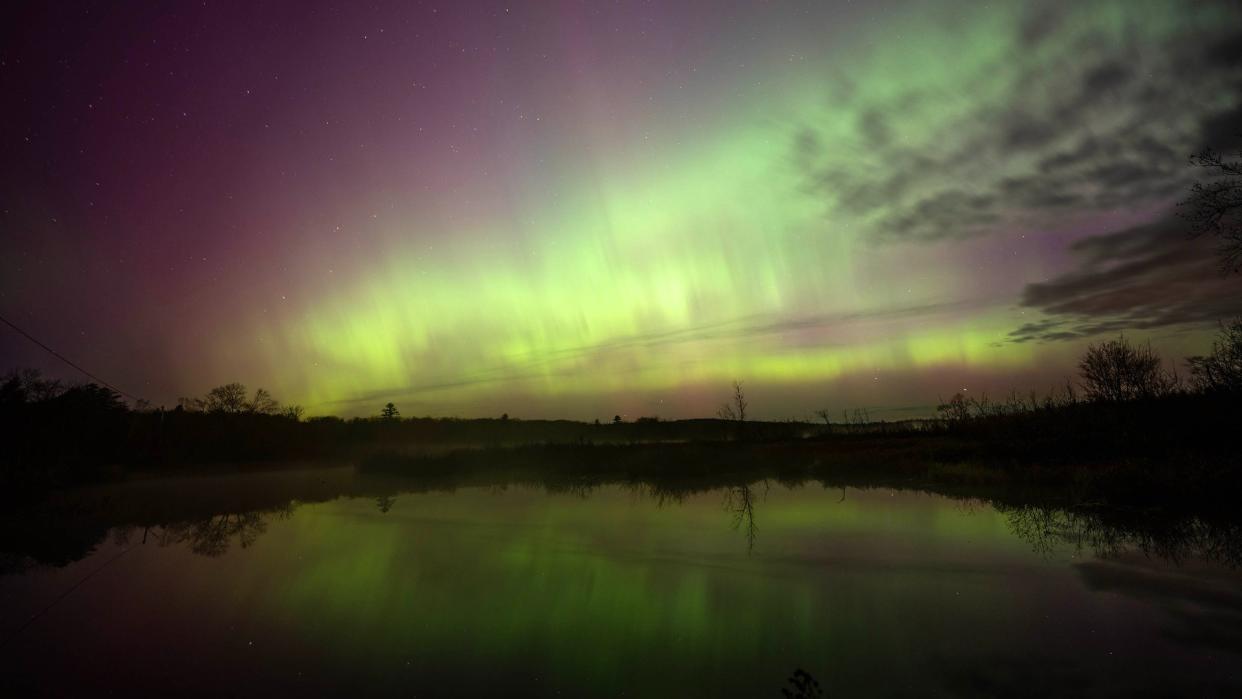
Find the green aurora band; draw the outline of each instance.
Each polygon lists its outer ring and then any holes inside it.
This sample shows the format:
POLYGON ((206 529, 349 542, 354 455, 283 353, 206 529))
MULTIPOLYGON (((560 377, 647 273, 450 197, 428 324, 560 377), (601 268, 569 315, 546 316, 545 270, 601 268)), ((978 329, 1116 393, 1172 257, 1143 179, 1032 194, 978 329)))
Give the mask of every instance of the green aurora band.
MULTIPOLYGON (((6 212, 14 236, 0 237, 0 294, 6 315, 107 380, 159 405, 235 380, 317 414, 368 415, 393 400, 404 414, 588 418, 710 416, 736 379, 746 384, 756 419, 804 418, 816 409, 870 408, 874 417, 918 416, 955 391, 1005 393, 1063 386, 1085 344, 1124 331, 1172 360, 1204 350, 1218 321, 1242 312, 1242 296, 1214 276, 1204 240, 1193 244, 1203 258, 1147 265, 1186 238, 1169 215, 1196 176, 1185 157, 1224 134, 1242 111, 1237 2, 1129 0, 1042 2, 874 2, 584 8, 567 3, 515 3, 503 12, 472 3, 436 11, 386 7, 352 16, 259 14, 242 24, 209 8, 121 23, 98 62, 78 61, 62 77, 93 96, 79 105, 56 100, 30 115, 29 136, 14 150, 49 180, 17 176, 6 212), (176 47, 150 40, 179 22, 195 29, 176 47), (169 74, 153 84, 150 65, 169 74)), ((19 336, 0 346, 17 366, 51 361, 19 336)))
MULTIPOLYGON (((951 368, 960 373, 1020 370, 1053 358, 1060 371, 1075 348, 1045 348, 1004 341, 1027 312, 1014 304, 1023 284, 1054 273, 1063 251, 1023 242, 1050 228, 1093 230, 1092 221, 1127 217, 1089 210, 1057 223, 1014 209, 981 236, 952 235, 945 241, 906 240, 884 229, 893 211, 951 189, 1023 174, 1038 166, 1033 156, 1017 152, 964 159, 978 122, 1010 105, 1031 103, 1037 114, 1053 112, 1056 95, 1023 95, 1028 72, 1076 70, 1084 45, 1105 56, 1121 52, 1126 44, 1150 45, 1221 22, 1231 13, 1219 8, 1190 13, 1181 3, 1114 2, 1079 7, 1054 38, 1030 52, 1020 44, 1018 4, 961 12, 921 12, 887 22, 743 96, 737 109, 702 117, 702 127, 660 148, 658 158, 636 154, 619 165, 600 165, 578 182, 565 181, 563 199, 518 218, 495 218, 434 245, 406 233, 423 225, 412 212, 384 224, 390 246, 356 278, 271 322, 265 315, 253 319, 266 367, 281 392, 324 412, 356 410, 350 403, 405 396, 428 406, 490 407, 496 393, 555 399, 575 395, 657 394, 687 387, 723 387, 734 377, 766 386, 828 382, 851 375, 951 368), (875 160, 864 135, 869 114, 894 114, 885 137, 935 162, 953 162, 949 171, 913 173, 914 183, 873 212, 858 213, 846 202, 808 191, 799 158, 790 135, 813 124, 817 151, 830 167, 875 170, 896 165, 875 160), (988 260, 1008 253, 1022 258, 989 271, 988 260), (837 93, 824 89, 831 74, 850 76, 837 93)), ((1092 127, 1103 133, 1130 122, 1137 115, 1120 100, 1092 127)), ((1191 143, 1194 122, 1159 124, 1168 143, 1191 143)), ((1066 142, 1077 129, 1064 125, 1066 142)))

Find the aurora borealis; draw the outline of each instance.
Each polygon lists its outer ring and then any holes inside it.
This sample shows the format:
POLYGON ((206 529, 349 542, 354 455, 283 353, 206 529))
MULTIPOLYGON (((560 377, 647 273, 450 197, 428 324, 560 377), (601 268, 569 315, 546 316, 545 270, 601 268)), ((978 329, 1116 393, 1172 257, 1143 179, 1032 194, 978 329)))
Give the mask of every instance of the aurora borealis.
MULTIPOLYGON (((368 414, 390 399, 412 414, 595 418, 710 415, 735 377, 746 383, 756 418, 777 419, 864 406, 896 416, 918 413, 953 391, 1041 390, 1062 382, 1085 343, 1122 332, 1147 340, 1171 359, 1202 349, 1217 321, 1242 312, 1239 279, 1218 276, 1210 240, 1188 241, 1174 208, 1196 175, 1186 157, 1205 146, 1242 146, 1242 9, 1235 2, 825 2, 801 3, 319 3, 58 3, 7 10, 0 64, 4 95, 0 252, 0 313, 120 387, 163 405, 232 380, 260 386, 315 413, 368 414)), ((21 337, 2 333, 2 364, 65 371, 21 337)))

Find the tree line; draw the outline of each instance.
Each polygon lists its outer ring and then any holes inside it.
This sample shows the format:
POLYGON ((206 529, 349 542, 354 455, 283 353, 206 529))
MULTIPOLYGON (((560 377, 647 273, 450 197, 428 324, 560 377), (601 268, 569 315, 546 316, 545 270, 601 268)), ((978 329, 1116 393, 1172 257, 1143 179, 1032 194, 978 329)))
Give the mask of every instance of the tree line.
POLYGON ((938 414, 951 421, 960 421, 972 417, 1006 412, 1013 413, 1080 402, 1112 403, 1149 400, 1178 395, 1194 395, 1217 396, 1242 393, 1242 317, 1221 326, 1208 354, 1185 358, 1189 379, 1185 379, 1175 370, 1168 369, 1162 357, 1148 343, 1141 345, 1132 343, 1125 336, 1088 346, 1078 363, 1080 382, 1077 386, 1068 378, 1062 391, 1050 391, 1041 398, 1033 394, 1023 397, 1012 394, 1004 402, 992 402, 987 397, 969 398, 959 392, 937 406, 938 414))

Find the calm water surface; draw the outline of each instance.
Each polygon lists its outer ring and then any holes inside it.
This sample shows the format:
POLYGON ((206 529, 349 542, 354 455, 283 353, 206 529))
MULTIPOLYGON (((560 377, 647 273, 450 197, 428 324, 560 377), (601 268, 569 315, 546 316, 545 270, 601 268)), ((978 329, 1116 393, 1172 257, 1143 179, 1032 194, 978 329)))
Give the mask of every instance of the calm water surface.
MULTIPOLYGON (((1135 695, 1242 696, 1242 577, 1230 567, 1189 559, 1175 563, 1119 545, 1104 556, 1063 536, 1030 536, 1031 523, 982 503, 920 493, 756 484, 668 499, 638 488, 612 486, 577 494, 518 487, 360 496, 247 511, 219 512, 113 528, 85 557, 62 566, 14 565, 0 579, 1 684, 22 694, 214 695, 593 696, 657 697, 714 696, 776 697, 795 667, 812 673, 830 696, 1131 696, 1135 695)), ((26 536, 71 537, 55 519, 26 536)), ((192 480, 170 485, 184 494, 198 487, 192 480)))

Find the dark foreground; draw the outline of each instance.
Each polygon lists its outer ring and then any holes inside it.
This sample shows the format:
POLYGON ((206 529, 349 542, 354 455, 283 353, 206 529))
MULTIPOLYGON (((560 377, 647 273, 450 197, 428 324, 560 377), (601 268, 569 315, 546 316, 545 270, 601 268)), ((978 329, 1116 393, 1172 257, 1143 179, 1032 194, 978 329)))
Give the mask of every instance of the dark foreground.
POLYGON ((777 697, 799 667, 815 678, 827 696, 1238 696, 1242 688, 1242 529, 1232 507, 1184 495, 1153 505, 1146 488, 1097 487, 1128 470, 1118 465, 1066 488, 1060 468, 1049 468, 1057 486, 964 465, 922 467, 897 453, 839 459, 775 444, 747 447, 705 444, 657 447, 536 447, 419 457, 384 454, 354 466, 148 477, 63 491, 7 508, 0 541, 0 691, 8 695, 245 695, 777 697))

